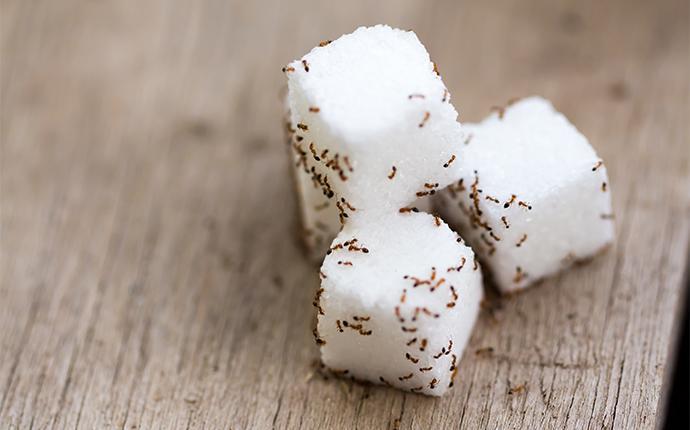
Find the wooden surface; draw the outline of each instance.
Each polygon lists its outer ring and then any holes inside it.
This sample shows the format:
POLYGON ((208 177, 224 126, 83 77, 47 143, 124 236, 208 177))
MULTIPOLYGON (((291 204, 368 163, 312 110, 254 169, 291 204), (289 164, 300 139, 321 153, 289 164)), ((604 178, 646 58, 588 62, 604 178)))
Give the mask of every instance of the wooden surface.
POLYGON ((271 428, 652 428, 659 422, 684 275, 688 263, 690 124, 690 13, 688 1, 570 1, 562 4, 551 0, 466 2, 442 1, 283 2, 226 0, 191 1, 59 1, 1 0, 1 143, 0 428, 70 429, 271 428), (310 333, 315 315, 310 302, 318 283, 317 270, 302 259, 293 233, 296 220, 280 120, 281 67, 323 39, 331 39, 360 25, 380 22, 415 29, 437 63, 463 120, 476 120, 511 97, 535 94, 547 96, 589 137, 609 167, 618 227, 616 244, 604 255, 516 297, 493 300, 476 327, 452 395, 438 399, 322 378, 312 367, 318 353, 310 333))

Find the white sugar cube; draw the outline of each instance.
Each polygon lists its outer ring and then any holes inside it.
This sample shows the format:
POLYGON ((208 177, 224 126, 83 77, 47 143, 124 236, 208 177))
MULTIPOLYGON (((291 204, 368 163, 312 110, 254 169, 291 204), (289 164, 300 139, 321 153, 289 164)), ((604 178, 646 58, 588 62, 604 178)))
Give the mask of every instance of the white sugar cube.
POLYGON ((341 221, 360 214, 376 215, 396 211, 450 183, 458 174, 457 161, 462 131, 449 95, 428 54, 413 32, 381 26, 363 28, 327 44, 323 44, 285 68, 288 79, 288 104, 295 130, 293 149, 299 165, 322 190, 322 195, 332 196, 341 221))
POLYGON ((491 115, 479 124, 465 126, 467 137, 460 162, 462 172, 457 181, 438 195, 440 213, 469 243, 489 268, 498 287, 504 292, 514 291, 552 274, 576 261, 593 255, 610 243, 614 236, 610 190, 605 166, 585 137, 545 99, 534 97, 517 102, 491 115))
POLYGON ((437 217, 427 214, 408 212, 384 216, 378 222, 355 227, 355 223, 347 223, 333 243, 321 269, 322 286, 314 303, 318 310, 317 343, 321 345, 322 361, 333 371, 344 376, 392 386, 413 392, 440 396, 452 385, 459 362, 477 316, 482 295, 481 271, 473 253, 450 228, 437 217))

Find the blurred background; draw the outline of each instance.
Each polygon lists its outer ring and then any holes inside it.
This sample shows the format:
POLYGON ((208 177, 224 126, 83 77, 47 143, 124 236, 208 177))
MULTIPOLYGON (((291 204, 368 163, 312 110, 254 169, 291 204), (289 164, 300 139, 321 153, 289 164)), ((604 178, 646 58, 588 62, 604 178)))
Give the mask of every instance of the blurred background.
POLYGON ((670 399, 670 415, 688 420, 687 330, 683 348, 675 348, 680 318, 688 261, 688 194, 690 66, 690 6, 687 0, 554 1, 550 0, 431 1, 129 0, 0 0, 0 145, 0 241, 0 427, 7 428, 209 428, 386 427, 407 427, 453 427, 463 423, 474 428, 584 428, 648 428, 663 422, 664 399, 670 399), (587 136, 609 167, 620 236, 614 249, 594 263, 501 305, 502 328, 492 328, 484 316, 471 347, 493 345, 507 359, 481 362, 471 355, 462 362, 468 378, 440 403, 350 384, 343 396, 337 383, 302 382, 317 354, 311 339, 311 298, 318 283, 314 268, 302 260, 293 233, 297 223, 282 133, 280 93, 286 82, 280 68, 322 41, 377 22, 415 31, 438 65, 462 121, 476 121, 511 98, 538 94, 550 99, 587 136), (539 379, 522 402, 506 398, 504 385, 527 374, 539 379), (584 366, 581 373, 557 366, 538 374, 526 364, 545 358, 584 366), (462 411, 462 420, 433 411, 462 411), (676 349, 683 352, 673 373, 676 349))

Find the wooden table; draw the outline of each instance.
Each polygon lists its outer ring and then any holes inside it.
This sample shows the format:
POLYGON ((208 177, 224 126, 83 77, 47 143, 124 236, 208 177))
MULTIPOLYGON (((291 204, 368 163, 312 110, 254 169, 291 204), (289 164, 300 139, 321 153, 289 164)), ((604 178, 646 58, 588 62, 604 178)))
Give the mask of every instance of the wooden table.
POLYGON ((1 0, 2 70, 1 143, 0 428, 44 429, 295 428, 653 428, 661 419, 688 259, 690 128, 690 3, 686 1, 601 1, 501 0, 482 2, 426 1, 297 2, 221 0, 187 1, 57 1, 1 0), (293 233, 297 221, 280 122, 281 67, 319 42, 379 21, 416 31, 438 64, 463 120, 477 120, 511 97, 538 94, 548 97, 589 137, 609 167, 617 220, 617 242, 605 255, 515 297, 494 299, 479 321, 460 367, 459 382, 448 397, 437 399, 321 377, 312 364, 319 355, 310 334, 315 315, 310 302, 318 283, 317 269, 303 260, 293 233))

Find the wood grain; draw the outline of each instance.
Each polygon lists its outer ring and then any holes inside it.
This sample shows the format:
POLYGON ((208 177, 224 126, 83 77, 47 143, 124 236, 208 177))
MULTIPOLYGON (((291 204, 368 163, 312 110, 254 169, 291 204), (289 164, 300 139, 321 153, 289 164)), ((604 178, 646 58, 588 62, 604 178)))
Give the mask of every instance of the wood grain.
POLYGON ((177 428, 651 428, 659 423, 677 312, 688 262, 690 159, 690 8, 688 1, 524 1, 458 2, 448 1, 306 2, 217 0, 79 1, 1 0, 1 34, 0 428, 168 429, 177 428), (302 259, 292 232, 297 220, 283 145, 278 94, 285 81, 279 68, 323 39, 331 39, 360 25, 382 22, 415 30, 431 52, 465 120, 478 120, 493 106, 515 96, 541 94, 551 99, 591 140, 608 165, 618 227, 616 244, 604 255, 518 296, 493 300, 480 319, 462 363, 458 384, 450 396, 438 399, 323 378, 312 367, 318 353, 310 334, 314 316, 310 300, 318 284, 317 270, 302 259))

